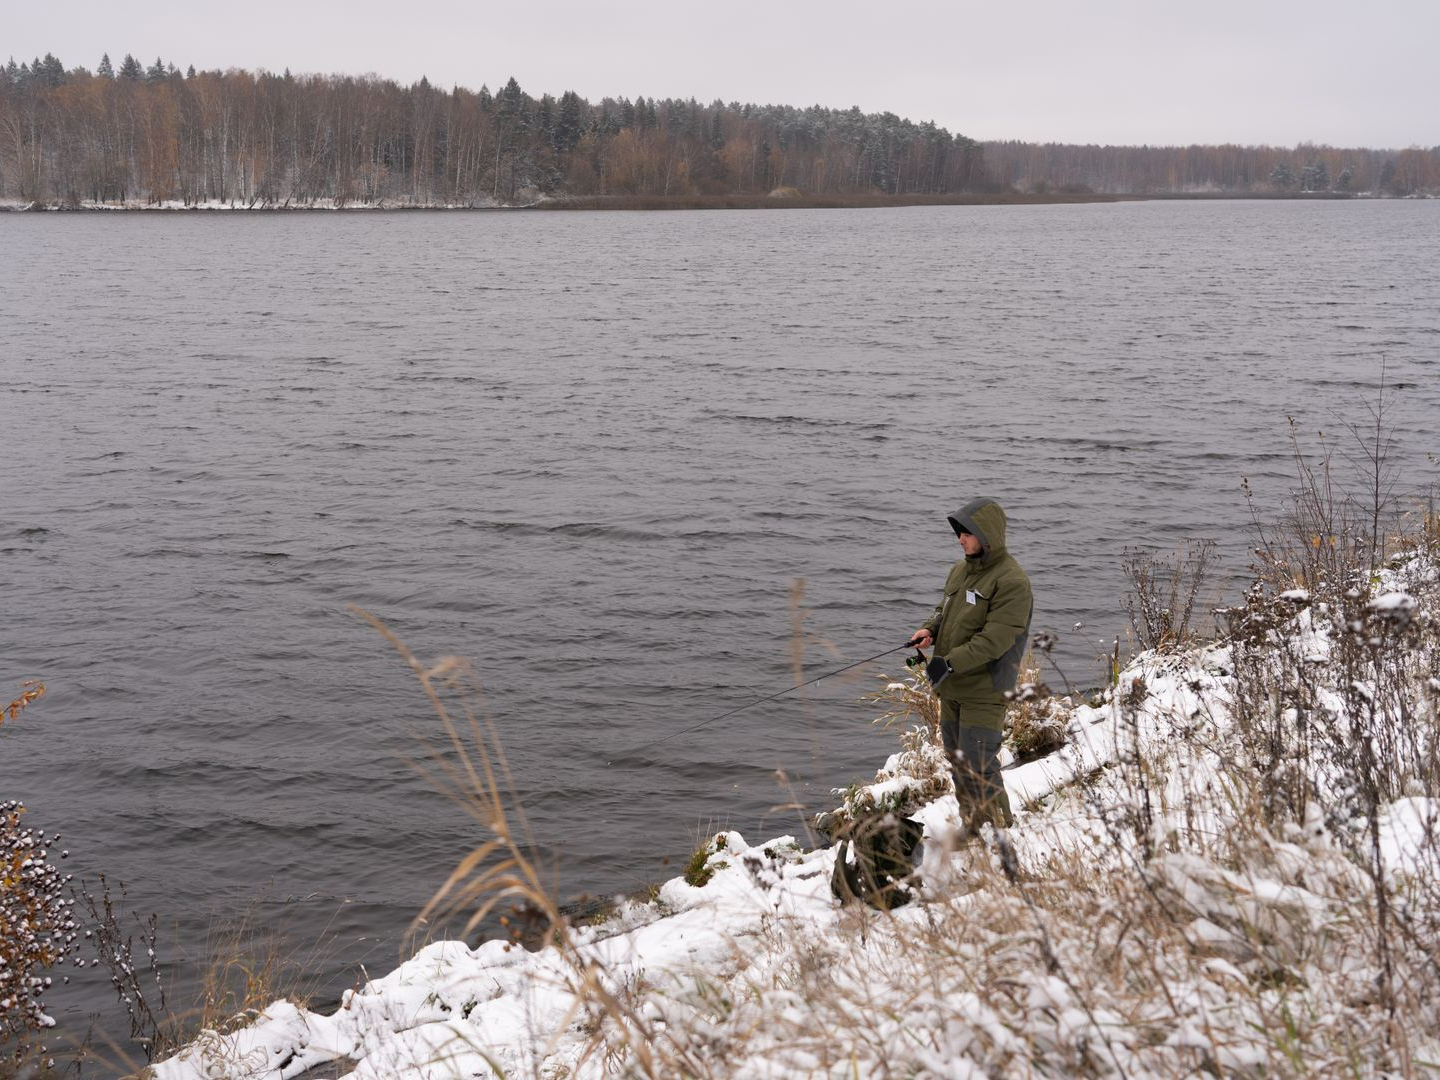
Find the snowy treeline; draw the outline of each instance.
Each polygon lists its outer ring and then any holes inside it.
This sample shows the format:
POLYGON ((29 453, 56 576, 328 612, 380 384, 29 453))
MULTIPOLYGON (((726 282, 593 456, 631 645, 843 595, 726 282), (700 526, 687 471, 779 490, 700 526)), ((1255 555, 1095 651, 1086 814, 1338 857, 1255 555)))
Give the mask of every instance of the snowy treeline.
POLYGON ((586 101, 573 92, 532 97, 511 78, 499 91, 437 88, 424 79, 408 88, 382 78, 179 70, 158 60, 146 71, 128 55, 117 73, 106 58, 94 74, 46 59, 0 67, 0 197, 51 202, 238 202, 270 205, 332 203, 436 205, 507 203, 547 194, 671 195, 761 193, 788 186, 814 195, 947 193, 971 190, 983 180, 983 155, 978 143, 927 122, 842 110, 639 97, 586 101))
POLYGON ((0 66, 0 198, 49 204, 136 203, 279 205, 482 205, 528 201, 540 195, 680 196, 758 195, 780 188, 819 198, 1018 190, 1039 193, 1338 193, 1406 195, 1440 192, 1440 148, 1398 150, 1249 146, 1104 147, 976 141, 929 123, 849 109, 620 97, 592 103, 571 92, 531 96, 511 78, 498 91, 437 88, 424 79, 408 87, 376 76, 274 74, 263 71, 183 71, 158 59, 147 68, 128 55, 117 68, 105 56, 94 73, 47 57, 0 66))
POLYGON ((994 182, 1024 191, 1083 192, 1134 194, 1249 193, 1254 194, 1364 194, 1397 197, 1440 193, 1440 147, 1394 150, 1301 144, 1293 148, 1237 145, 1127 146, 985 142, 987 171, 994 182))

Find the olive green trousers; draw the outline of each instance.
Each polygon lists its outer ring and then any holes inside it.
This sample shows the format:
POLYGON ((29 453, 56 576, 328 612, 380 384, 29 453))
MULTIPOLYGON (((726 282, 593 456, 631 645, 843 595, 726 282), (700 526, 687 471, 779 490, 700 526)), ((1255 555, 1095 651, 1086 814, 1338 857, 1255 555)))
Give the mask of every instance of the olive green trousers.
MULTIPOLYGON (((998 758, 1004 735, 988 708, 976 707, 972 710, 984 716, 967 716, 971 708, 954 702, 942 702, 940 728, 943 748, 950 765, 962 825, 973 835, 986 820, 998 827, 1009 827, 1014 821, 998 758)), ((1002 721, 1004 706, 1000 706, 1002 721)))

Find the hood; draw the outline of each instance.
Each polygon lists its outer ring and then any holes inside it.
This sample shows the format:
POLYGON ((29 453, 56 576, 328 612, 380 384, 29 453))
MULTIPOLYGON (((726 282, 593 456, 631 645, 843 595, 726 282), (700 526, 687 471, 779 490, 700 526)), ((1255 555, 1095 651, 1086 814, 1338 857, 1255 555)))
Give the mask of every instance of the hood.
POLYGON ((1006 515, 1002 508, 993 499, 982 497, 972 500, 949 515, 947 519, 958 536, 962 528, 978 537, 983 547, 985 560, 1004 554, 1006 549, 1006 515))

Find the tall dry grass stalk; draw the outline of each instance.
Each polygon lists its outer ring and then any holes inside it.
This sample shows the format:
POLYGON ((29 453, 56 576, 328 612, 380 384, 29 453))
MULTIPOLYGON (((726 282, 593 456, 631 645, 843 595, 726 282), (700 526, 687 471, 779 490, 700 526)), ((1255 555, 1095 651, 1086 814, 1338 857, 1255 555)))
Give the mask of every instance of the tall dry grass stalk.
POLYGON ((358 608, 351 609, 388 641, 418 681, 448 740, 451 755, 431 757, 420 769, 482 828, 487 838, 463 857, 411 925, 412 939, 434 924, 450 924, 461 917, 461 933, 468 934, 505 907, 525 911, 529 920, 544 927, 540 940, 564 962, 564 986, 574 1002, 571 1011, 553 1032, 535 1033, 542 1041, 536 1058, 545 1058, 574 1022, 592 1032, 576 1067, 593 1061, 605 1074, 622 1064, 629 1074, 657 1078, 700 1074, 697 1064, 647 1012, 643 985, 610 977, 601 964, 578 947, 570 925, 526 850, 533 846, 493 719, 481 706, 481 690, 471 663, 451 656, 427 666, 379 619, 358 608))
POLYGON ((379 618, 352 606, 352 610, 383 636, 413 673, 439 721, 453 754, 433 754, 417 768, 479 825, 489 838, 463 858, 415 919, 410 929, 412 943, 433 922, 448 923, 459 914, 466 914, 460 933, 469 934, 505 903, 533 904, 557 925, 562 921, 535 866, 523 853, 531 838, 519 800, 513 799, 514 783, 492 719, 473 703, 480 702, 480 688, 471 664, 462 658, 447 656, 428 666, 422 663, 379 618), (446 698, 456 702, 461 713, 458 721, 446 698), (518 826, 511 826, 510 812, 514 813, 518 826))
MULTIPOLYGON (((805 624, 811 612, 805 604, 806 582, 804 578, 794 578, 788 588, 787 594, 790 628, 790 634, 787 645, 793 683, 796 690, 801 692, 808 683, 805 677, 804 665, 809 646, 819 647, 833 660, 839 660, 841 653, 828 637, 805 630, 805 624)), ((856 677, 859 673, 843 673, 837 677, 843 682, 856 677)))

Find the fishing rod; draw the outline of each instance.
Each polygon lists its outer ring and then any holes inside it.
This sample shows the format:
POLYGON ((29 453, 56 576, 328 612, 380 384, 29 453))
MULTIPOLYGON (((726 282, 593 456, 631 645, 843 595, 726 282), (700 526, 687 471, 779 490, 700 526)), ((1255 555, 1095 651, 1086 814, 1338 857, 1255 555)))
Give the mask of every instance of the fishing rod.
POLYGON ((647 750, 657 745, 753 707, 776 699, 792 692, 905 649, 915 648, 923 664, 924 656, 919 651, 918 644, 921 638, 916 637, 901 645, 820 675, 805 682, 790 687, 770 695, 756 699, 690 726, 670 733, 660 738, 633 748, 618 756, 625 757, 647 750))

